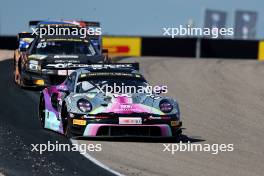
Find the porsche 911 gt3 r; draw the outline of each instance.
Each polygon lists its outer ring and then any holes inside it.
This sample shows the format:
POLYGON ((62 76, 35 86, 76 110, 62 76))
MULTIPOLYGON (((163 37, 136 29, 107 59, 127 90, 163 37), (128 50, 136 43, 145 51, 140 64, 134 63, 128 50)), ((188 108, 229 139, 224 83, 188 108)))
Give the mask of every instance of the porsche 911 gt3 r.
POLYGON ((64 134, 68 137, 77 136, 93 137, 100 136, 144 136, 167 137, 178 136, 181 132, 181 128, 180 113, 178 104, 174 99, 146 93, 119 94, 103 91, 102 90, 103 85, 137 86, 146 87, 148 84, 144 77, 136 70, 132 68, 131 64, 116 64, 106 65, 91 65, 91 67, 78 69, 71 74, 62 84, 44 89, 41 93, 39 107, 39 118, 43 127, 64 134))

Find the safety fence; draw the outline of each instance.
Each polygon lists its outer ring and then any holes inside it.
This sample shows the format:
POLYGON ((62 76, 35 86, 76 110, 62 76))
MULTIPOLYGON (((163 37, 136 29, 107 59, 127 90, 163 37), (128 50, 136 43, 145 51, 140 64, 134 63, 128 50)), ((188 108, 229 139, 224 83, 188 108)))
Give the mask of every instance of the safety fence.
MULTIPOLYGON (((182 57, 209 58, 215 58, 238 59, 257 59, 264 62, 264 41, 260 40, 244 40, 222 39, 196 38, 177 38, 155 37, 122 36, 103 36, 102 39, 103 44, 103 48, 108 49, 109 55, 114 56, 120 56, 124 57, 128 56, 159 56, 178 57, 182 57)), ((0 36, 0 49, 16 49, 18 45, 16 36, 0 36)))

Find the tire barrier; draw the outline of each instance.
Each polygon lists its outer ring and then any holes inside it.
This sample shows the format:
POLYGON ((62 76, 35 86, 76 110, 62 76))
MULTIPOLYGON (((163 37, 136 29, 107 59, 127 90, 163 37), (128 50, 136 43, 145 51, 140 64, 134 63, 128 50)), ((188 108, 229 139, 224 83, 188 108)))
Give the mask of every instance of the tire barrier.
POLYGON ((121 57, 128 56, 141 56, 141 38, 139 37, 122 37, 114 36, 110 36, 108 37, 104 37, 102 38, 103 48, 108 50, 109 55, 112 56, 123 56, 121 57))
POLYGON ((258 56, 258 46, 259 42, 256 40, 230 40, 232 39, 226 40, 215 40, 201 39, 200 57, 205 58, 226 58, 237 59, 235 58, 242 59, 256 59, 258 56))
POLYGON ((18 47, 17 38, 16 36, 0 36, 0 49, 10 49, 12 50, 17 48, 18 47))
POLYGON ((142 56, 163 56, 182 57, 195 57, 196 55, 196 43, 197 39, 193 38, 172 38, 152 37, 143 37, 142 40, 142 46, 141 53, 142 51, 142 56))
MULTIPOLYGON (((110 56, 121 56, 125 57, 130 56, 158 56, 181 57, 211 58, 241 59, 257 59, 264 62, 264 41, 260 40, 244 40, 222 39, 179 38, 157 37, 117 36, 103 36, 103 48, 108 49, 110 56)), ((18 45, 16 36, 0 36, 0 49, 16 49, 18 45)))
POLYGON ((260 61, 264 61, 264 41, 259 41, 258 50, 258 60, 260 61))

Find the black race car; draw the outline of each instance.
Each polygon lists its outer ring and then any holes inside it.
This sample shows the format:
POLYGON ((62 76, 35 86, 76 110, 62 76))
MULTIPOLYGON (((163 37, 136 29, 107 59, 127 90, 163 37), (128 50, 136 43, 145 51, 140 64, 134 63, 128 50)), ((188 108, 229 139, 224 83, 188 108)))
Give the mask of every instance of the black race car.
MULTIPOLYGON (((33 36, 28 33, 21 33, 19 38, 33 38, 33 41, 30 42, 29 47, 21 47, 19 52, 14 59, 14 76, 15 82, 19 85, 23 87, 45 87, 47 86, 61 83, 66 77, 68 75, 76 69, 78 68, 87 67, 87 65, 94 63, 102 63, 108 61, 108 57, 102 54, 102 53, 91 41, 89 37, 83 38, 78 35, 64 35, 56 36, 58 35, 51 36, 46 35, 41 37, 39 36, 33 36)), ((70 24, 70 28, 74 25, 70 24)), ((79 28, 79 25, 74 26, 79 28)), ((65 27, 65 24, 62 26, 65 27)))

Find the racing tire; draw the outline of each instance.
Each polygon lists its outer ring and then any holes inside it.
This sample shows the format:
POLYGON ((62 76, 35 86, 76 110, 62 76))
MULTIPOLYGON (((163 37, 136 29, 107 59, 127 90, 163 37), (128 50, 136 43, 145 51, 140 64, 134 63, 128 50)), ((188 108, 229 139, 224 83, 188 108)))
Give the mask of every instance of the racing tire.
POLYGON ((70 123, 68 119, 67 127, 66 128, 65 135, 67 138, 71 138, 74 137, 74 136, 71 131, 69 123, 70 123))
POLYGON ((177 142, 181 141, 182 131, 182 129, 178 129, 177 131, 173 130, 172 131, 172 140, 173 142, 177 142))
POLYGON ((19 59, 17 68, 19 73, 18 74, 17 76, 14 72, 14 77, 16 84, 22 88, 24 88, 24 84, 22 79, 21 76, 21 70, 22 72, 21 63, 21 59, 19 59))
POLYGON ((16 82, 16 62, 15 55, 14 53, 13 62, 13 80, 15 84, 16 82))
POLYGON ((14 57, 14 61, 13 68, 13 79, 16 85, 20 85, 18 84, 18 80, 17 69, 18 71, 17 65, 18 65, 15 59, 15 55, 14 57))
POLYGON ((45 95, 41 94, 39 102, 39 107, 38 114, 40 122, 42 128, 45 128, 45 103, 44 96, 45 95))
POLYGON ((172 136, 177 137, 179 137, 182 133, 182 129, 179 129, 176 131, 173 130, 172 132, 172 136))
POLYGON ((66 138, 72 138, 74 136, 71 131, 70 124, 71 123, 70 120, 69 114, 67 110, 67 108, 65 104, 66 103, 63 103, 61 116, 63 124, 63 128, 64 134, 66 138))

